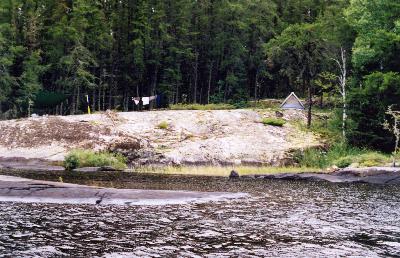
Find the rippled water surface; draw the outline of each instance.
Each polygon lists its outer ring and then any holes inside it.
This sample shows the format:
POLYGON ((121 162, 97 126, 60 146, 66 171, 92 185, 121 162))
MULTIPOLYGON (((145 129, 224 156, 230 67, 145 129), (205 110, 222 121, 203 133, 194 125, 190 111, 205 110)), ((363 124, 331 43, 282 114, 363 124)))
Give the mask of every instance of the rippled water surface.
MULTIPOLYGON (((268 181, 229 181, 225 179, 205 178, 155 177, 139 177, 117 180, 110 182, 88 179, 79 182, 107 186, 134 188, 167 189, 246 192, 250 193, 250 197, 222 202, 196 204, 161 206, 50 205, 42 204, 0 203, 0 253, 13 257, 33 256, 48 257, 73 256, 122 257, 241 257, 289 256, 302 257, 363 256, 400 256, 400 186, 349 185, 308 182, 268 181)), ((71 178, 66 180, 72 182, 78 181, 71 178)))

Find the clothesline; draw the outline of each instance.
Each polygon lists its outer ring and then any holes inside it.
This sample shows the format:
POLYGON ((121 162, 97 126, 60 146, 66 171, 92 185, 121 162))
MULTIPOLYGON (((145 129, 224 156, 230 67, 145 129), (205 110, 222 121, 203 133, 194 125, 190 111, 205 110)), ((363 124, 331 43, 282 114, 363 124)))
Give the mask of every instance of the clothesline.
POLYGON ((156 96, 145 97, 139 98, 141 97, 132 97, 133 102, 134 100, 135 105, 139 105, 140 101, 141 100, 142 100, 143 106, 149 105, 150 103, 150 101, 155 100, 157 99, 158 95, 154 95, 156 96))

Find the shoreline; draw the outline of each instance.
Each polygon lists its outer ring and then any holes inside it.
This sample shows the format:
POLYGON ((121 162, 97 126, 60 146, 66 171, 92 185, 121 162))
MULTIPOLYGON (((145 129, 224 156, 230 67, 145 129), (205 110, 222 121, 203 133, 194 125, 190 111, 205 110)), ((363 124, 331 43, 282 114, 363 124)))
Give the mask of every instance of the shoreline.
POLYGON ((238 173, 239 177, 229 178, 229 172, 237 169, 231 166, 221 167, 183 167, 173 168, 169 167, 169 171, 162 167, 142 167, 136 170, 132 169, 121 171, 112 171, 105 168, 82 168, 75 171, 66 171, 63 167, 46 164, 44 160, 24 160, 25 164, 16 162, 6 164, 0 158, 0 174, 5 175, 31 178, 36 176, 61 177, 79 177, 96 179, 105 177, 112 181, 119 177, 123 177, 131 175, 137 175, 145 177, 161 176, 184 177, 193 177, 224 178, 231 180, 278 180, 301 181, 308 181, 313 182, 317 181, 335 183, 363 183, 384 185, 393 184, 400 184, 400 168, 388 167, 348 168, 330 172, 319 170, 312 171, 312 169, 306 168, 264 167, 246 167, 248 173, 238 173), (255 170, 259 173, 250 173, 255 170))
POLYGON ((36 180, 4 175, 0 175, 0 202, 46 203, 61 204, 86 204, 109 205, 171 205, 195 203, 201 203, 213 201, 220 201, 245 197, 248 195, 244 193, 216 192, 206 192, 186 191, 182 190, 176 191, 140 189, 126 189, 108 188, 68 183, 40 180, 36 180))

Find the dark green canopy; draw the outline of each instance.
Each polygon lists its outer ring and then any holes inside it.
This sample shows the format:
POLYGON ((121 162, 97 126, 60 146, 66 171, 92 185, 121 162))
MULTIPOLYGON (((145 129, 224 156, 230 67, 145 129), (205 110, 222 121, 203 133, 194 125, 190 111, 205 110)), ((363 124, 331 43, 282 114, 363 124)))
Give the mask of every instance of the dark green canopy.
POLYGON ((35 108, 51 108, 56 106, 60 104, 69 97, 67 97, 67 96, 62 93, 57 92, 41 91, 36 95, 35 104, 35 108))

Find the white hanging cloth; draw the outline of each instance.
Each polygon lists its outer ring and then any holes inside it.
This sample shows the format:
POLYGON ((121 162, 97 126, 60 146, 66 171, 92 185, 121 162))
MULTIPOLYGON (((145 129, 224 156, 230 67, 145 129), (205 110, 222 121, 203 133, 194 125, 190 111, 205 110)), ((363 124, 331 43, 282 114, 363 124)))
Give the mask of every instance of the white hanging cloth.
POLYGON ((149 105, 150 101, 150 97, 143 97, 142 100, 144 106, 147 105, 149 105))

